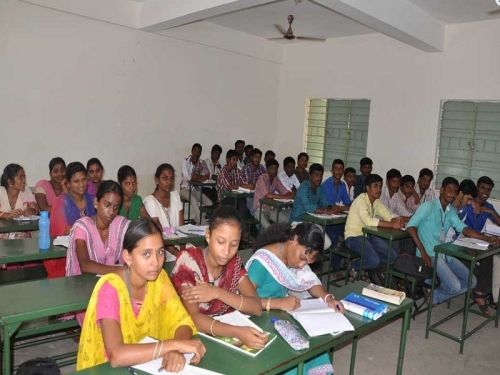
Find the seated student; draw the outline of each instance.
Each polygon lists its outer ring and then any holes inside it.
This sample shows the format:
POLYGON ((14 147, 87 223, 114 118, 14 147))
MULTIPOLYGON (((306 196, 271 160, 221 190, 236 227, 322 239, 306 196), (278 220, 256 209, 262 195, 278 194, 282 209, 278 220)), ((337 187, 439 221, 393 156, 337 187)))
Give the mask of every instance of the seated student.
POLYGON ((405 202, 399 192, 401 178, 401 174, 399 170, 395 169, 390 169, 386 175, 386 184, 382 188, 382 192, 380 198, 381 202, 394 214, 397 216, 408 218, 412 215, 411 211, 406 207, 405 202))
MULTIPOLYGON (((359 254, 363 254, 362 267, 369 270, 369 275, 373 283, 381 285, 380 274, 375 270, 379 266, 381 261, 392 263, 396 257, 396 253, 394 249, 389 247, 388 242, 381 238, 374 236, 364 236, 362 231, 363 227, 369 226, 387 228, 399 229, 403 227, 404 221, 390 212, 379 199, 381 194, 383 180, 378 174, 369 174, 365 179, 365 193, 360 194, 353 202, 349 211, 345 228, 345 237, 347 246, 353 251, 359 254)), ((359 262, 355 262, 355 267, 359 269, 359 262)))
MULTIPOLYGON (((429 266, 433 266, 434 247, 445 241, 445 235, 451 227, 466 236, 485 240, 497 246, 500 242, 497 238, 485 236, 468 227, 459 218, 455 209, 452 204, 458 193, 459 185, 457 180, 451 177, 447 177, 443 180, 439 198, 423 203, 412 217, 407 225, 407 230, 416 245, 423 260, 429 266)), ((436 304, 441 303, 466 291, 468 279, 468 268, 457 259, 450 256, 438 258, 436 271, 440 281, 440 286, 435 290, 432 303, 436 304)), ((473 288, 477 279, 473 279, 473 288)))
POLYGON ((133 221, 139 219, 140 217, 145 218, 150 218, 142 202, 142 198, 137 193, 138 190, 137 185, 137 178, 135 170, 130 166, 126 165, 119 168, 117 175, 118 181, 123 192, 123 199, 121 203, 120 209, 118 214, 127 218, 133 221))
POLYGON ((365 181, 366 177, 372 173, 373 167, 373 160, 368 157, 363 157, 360 161, 360 169, 361 174, 356 176, 356 179, 354 191, 354 198, 365 192, 365 181))
POLYGON ((94 157, 88 160, 86 169, 87 169, 88 178, 87 185, 87 192, 92 195, 95 196, 101 182, 103 178, 104 171, 104 167, 99 159, 94 157))
POLYGON ((332 168, 331 170, 332 176, 325 180, 322 184, 322 186, 325 192, 328 204, 333 207, 337 206, 340 211, 348 211, 351 204, 351 200, 347 191, 346 184, 341 180, 343 176, 344 172, 344 162, 340 159, 335 159, 332 163, 332 168))
POLYGON ((267 150, 264 155, 264 163, 267 163, 268 160, 275 159, 276 155, 273 150, 267 150))
MULTIPOLYGON (((260 217, 260 224, 265 230, 276 218, 277 209, 266 205, 260 206, 260 200, 264 198, 272 199, 281 198, 286 198, 288 199, 293 197, 293 192, 288 191, 277 177, 279 164, 275 159, 272 159, 266 162, 267 172, 259 176, 255 188, 252 213, 258 221, 260 217)), ((289 216, 289 212, 286 210, 280 210, 278 220, 288 222, 289 216)))
MULTIPOLYGON (((477 197, 477 188, 475 184, 471 179, 465 179, 460 182, 458 193, 453 203, 453 205, 457 211, 459 217, 464 223, 467 215, 467 211, 466 209, 468 205, 472 204, 477 197)), ((450 241, 452 240, 450 237, 450 241)))
POLYGON ((398 193, 402 202, 403 202, 406 208, 411 215, 415 212, 418 207, 419 203, 419 198, 415 191, 415 179, 410 175, 405 175, 401 177, 400 184, 399 192, 398 193))
POLYGON ((162 268, 165 260, 165 253, 161 231, 151 219, 140 219, 131 223, 125 235, 122 254, 125 266, 116 268, 114 273, 109 273, 98 279, 88 305, 79 343, 77 363, 77 370, 85 369, 109 361, 112 367, 127 367, 147 362, 162 357, 162 366, 166 371, 179 372, 186 364, 182 353, 195 353, 193 363, 198 363, 205 353, 205 347, 199 340, 191 339, 196 329, 189 315, 186 311, 166 273, 162 268), (139 342, 147 336, 155 338, 159 342, 143 344, 139 342))
MULTIPOLYGON (((202 146, 198 143, 194 143, 191 150, 191 155, 184 159, 182 163, 182 178, 180 186, 180 196, 183 200, 188 201, 190 196, 189 191, 189 181, 198 182, 202 182, 210 179, 210 172, 204 161, 200 159, 202 152, 202 146)), ((191 193, 190 212, 193 214, 195 223, 201 224, 200 207, 200 194, 204 195, 201 197, 203 206, 211 206, 213 203, 210 198, 205 195, 200 187, 193 187, 191 193)))
POLYGON ((299 181, 301 183, 309 179, 309 174, 307 170, 307 169, 309 158, 308 154, 304 152, 300 152, 297 158, 297 165, 294 173, 299 181))
MULTIPOLYGON (((0 219, 12 219, 21 216, 28 216, 38 214, 38 209, 35 198, 26 183, 26 176, 23 167, 17 164, 8 164, 4 169, 1 177, 0 196, 0 219)), ((32 233, 28 231, 22 232, 0 233, 0 239, 30 238, 32 233)))
POLYGON ((184 217, 183 206, 180 197, 179 192, 175 190, 175 171, 171 164, 163 163, 157 167, 155 174, 155 179, 156 187, 154 192, 150 195, 144 198, 143 204, 151 218, 164 230, 167 228, 174 228, 184 224, 184 217))
POLYGON ((243 140, 237 140, 234 145, 234 148, 237 153, 238 156, 237 161, 237 168, 240 170, 244 167, 245 163, 244 162, 244 153, 245 141, 243 140))
POLYGON ((251 154, 251 162, 245 165, 241 171, 243 178, 247 184, 255 185, 259 176, 266 172, 266 168, 261 164, 262 154, 261 150, 257 148, 253 148, 251 154))
POLYGON ((432 200, 436 199, 435 191, 430 186, 434 176, 432 171, 428 168, 424 168, 420 170, 416 188, 416 192, 419 198, 419 204, 432 200))
POLYGON ((253 149, 253 145, 249 144, 244 147, 244 155, 245 153, 244 159, 244 163, 245 165, 251 162, 251 153, 253 149))
POLYGON ((49 161, 49 168, 50 180, 41 180, 36 183, 34 193, 36 201, 40 211, 49 211, 54 204, 57 197, 65 191, 65 179, 66 163, 61 157, 55 157, 49 161))
POLYGON ((356 179, 356 173, 354 168, 350 167, 349 167, 344 170, 344 176, 343 180, 346 185, 346 186, 351 202, 354 200, 354 194, 356 179))
POLYGON ((283 185, 287 190, 291 192, 295 192, 299 187, 300 183, 297 177, 294 173, 295 169, 295 160, 289 156, 284 159, 283 164, 283 171, 279 172, 278 177, 283 185))
MULTIPOLYGON (((309 292, 311 296, 323 299, 333 310, 343 312, 343 304, 325 290, 317 276, 310 270, 309 265, 315 261, 319 253, 323 251, 324 241, 322 231, 316 225, 309 223, 300 223, 293 230, 289 224, 274 224, 265 232, 258 237, 255 247, 256 251, 248 261, 246 265, 249 279, 255 287, 260 298, 262 309, 278 309, 286 311, 294 310, 300 306, 300 300, 293 293, 309 292)), ((304 363, 304 373, 333 374, 333 370, 328 353, 324 353, 304 363)), ((288 375, 297 373, 297 367, 284 373, 288 375)))
POLYGON ((215 181, 222 168, 222 165, 220 160, 220 156, 222 152, 222 148, 218 144, 214 144, 211 150, 211 154, 209 158, 205 159, 205 163, 207 166, 209 170, 211 177, 209 177, 215 181))
POLYGON ((246 345, 252 348, 263 348, 267 341, 267 335, 251 327, 240 327, 227 324, 214 320, 213 317, 237 310, 250 315, 260 315, 262 310, 260 300, 257 296, 254 288, 248 278, 245 270, 242 266, 242 261, 238 253, 238 249, 243 227, 241 218, 233 207, 222 205, 217 208, 210 219, 210 223, 206 235, 208 245, 205 249, 191 248, 182 251, 178 257, 172 273, 172 280, 194 322, 198 331, 217 336, 228 336, 237 338, 246 345))

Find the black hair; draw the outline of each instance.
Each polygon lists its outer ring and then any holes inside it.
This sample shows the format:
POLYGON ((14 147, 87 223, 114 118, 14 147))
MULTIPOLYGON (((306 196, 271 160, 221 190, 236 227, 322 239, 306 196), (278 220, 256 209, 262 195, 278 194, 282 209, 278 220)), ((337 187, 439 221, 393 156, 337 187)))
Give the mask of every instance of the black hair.
POLYGON ((386 179, 389 180, 393 178, 400 178, 400 180, 402 176, 400 171, 394 168, 391 168, 386 174, 386 179))
POLYGON ((360 167, 366 165, 373 165, 373 162, 371 158, 367 157, 363 157, 360 161, 360 167))
POLYGON ((233 157, 239 157, 239 155, 237 151, 233 149, 231 149, 227 151, 226 155, 226 159, 231 159, 233 157))
POLYGON ((9 164, 4 168, 3 173, 0 180, 0 184, 6 188, 7 188, 9 180, 13 181, 19 171, 23 169, 21 165, 13 163, 9 164))
POLYGON ((285 166, 289 164, 292 164, 292 162, 295 166, 295 159, 293 157, 289 156, 287 156, 283 161, 283 166, 285 166))
POLYGON ((192 146, 191 150, 193 150, 195 148, 199 148, 200 150, 201 151, 202 151, 202 147, 200 143, 194 143, 192 146))
POLYGON ((101 162, 98 158, 95 157, 88 159, 86 169, 88 170, 92 165, 97 164, 103 171, 104 169, 103 164, 101 162))
POLYGON ((255 243, 255 249, 260 249, 274 243, 285 242, 288 240, 296 239, 299 244, 306 247, 306 252, 324 251, 324 236, 322 230, 315 224, 308 222, 304 222, 299 224, 292 229, 291 225, 287 223, 275 223, 270 225, 267 230, 258 236, 255 243))
POLYGON ((66 178, 68 182, 69 182, 74 175, 79 172, 82 172, 85 176, 87 175, 87 171, 84 165, 80 162, 72 162, 67 165, 66 170, 66 178))
POLYGON ((453 177, 447 177, 443 179, 441 187, 444 188, 449 185, 452 184, 456 186, 457 188, 459 187, 459 183, 458 180, 453 177))
POLYGON ((245 152, 250 149, 253 149, 253 145, 249 144, 247 144, 244 148, 244 150, 245 152))
POLYGON ((111 180, 106 180, 102 181, 96 193, 96 198, 98 202, 105 194, 110 193, 115 193, 119 195, 122 201, 123 201, 123 191, 120 185, 120 184, 115 181, 111 180))
POLYGON ((347 167, 344 171, 344 176, 345 176, 350 173, 356 174, 356 173, 355 169, 351 167, 347 167))
POLYGON ((253 148, 251 152, 251 156, 253 156, 257 154, 261 155, 262 157, 262 152, 261 150, 257 148, 253 148))
POLYGON ((245 142, 246 141, 239 139, 237 141, 236 139, 234 146, 235 144, 235 148, 237 144, 243 144, 244 146, 245 142))
POLYGON ((137 245, 137 243, 145 237, 155 234, 162 236, 162 231, 154 221, 148 218, 138 218, 140 219, 130 222, 130 223, 126 232, 124 236, 123 245, 123 249, 127 250, 130 254, 137 245))
POLYGON ((58 165, 58 164, 62 164, 66 169, 66 164, 64 160, 60 157, 55 157, 51 159, 49 163, 49 171, 52 171, 54 167, 58 165))
POLYGON ((235 223, 239 226, 240 230, 243 234, 244 227, 243 225, 243 221, 240 215, 236 209, 232 206, 228 205, 220 205, 213 213, 209 220, 209 232, 211 232, 215 229, 220 225, 228 222, 235 223))
POLYGON ((219 151, 217 152, 222 153, 222 147, 220 145, 217 144, 213 145, 212 150, 213 151, 219 151))
POLYGON ((422 168, 419 173, 419 179, 424 176, 426 176, 430 177, 431 181, 432 180, 434 176, 433 171, 427 168, 422 168))
POLYGON ((365 187, 367 187, 374 183, 379 183, 377 182, 383 183, 383 180, 381 176, 377 174, 369 174, 365 179, 365 187))
POLYGON ((317 163, 314 163, 310 165, 309 170, 309 174, 312 175, 314 171, 315 172, 318 171, 322 173, 324 172, 324 168, 321 164, 317 163))
POLYGON ((477 182, 477 186, 478 188, 480 184, 483 184, 491 186, 492 188, 494 187, 494 183, 492 179, 490 177, 486 176, 483 176, 479 178, 477 182))
POLYGON ((275 152, 271 150, 267 150, 265 153, 264 157, 267 158, 269 156, 275 157, 276 156, 275 152))
POLYGON ((270 168, 272 166, 277 166, 275 167, 279 168, 279 162, 275 159, 270 159, 266 161, 266 168, 270 168))
POLYGON ((169 170, 174 174, 175 174, 175 170, 173 166, 171 164, 167 163, 161 163, 157 168, 155 174, 155 178, 158 179, 159 179, 164 170, 169 170))
POLYGON ((459 190, 464 194, 462 195, 470 195, 474 198, 478 197, 477 196, 477 187, 475 183, 471 180, 469 179, 466 179, 462 180, 459 186, 459 190))
POLYGON ((415 179, 410 175, 404 175, 401 179, 400 183, 401 185, 402 186, 408 183, 413 183, 411 184, 415 185, 415 179))
POLYGON ((343 166, 344 168, 344 164, 343 160, 339 159, 334 159, 332 163, 332 169, 333 167, 333 166, 338 164, 343 166))
POLYGON ((302 152, 298 154, 297 159, 298 160, 302 157, 306 157, 307 159, 308 160, 309 160, 309 156, 306 152, 302 152))
POLYGON ((128 165, 124 165, 119 168, 117 174, 118 182, 121 184, 126 178, 131 177, 137 178, 136 172, 135 172, 134 168, 128 165))

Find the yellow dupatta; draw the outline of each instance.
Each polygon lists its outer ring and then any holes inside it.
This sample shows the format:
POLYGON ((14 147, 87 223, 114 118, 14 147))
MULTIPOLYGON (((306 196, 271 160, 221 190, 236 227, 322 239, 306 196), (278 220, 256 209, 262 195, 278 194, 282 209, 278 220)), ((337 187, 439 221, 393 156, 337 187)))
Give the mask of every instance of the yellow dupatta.
POLYGON ((80 370, 107 362, 101 329, 96 320, 96 309, 99 292, 104 283, 108 282, 117 291, 120 307, 120 324, 124 344, 138 344, 144 337, 149 336, 159 340, 173 339, 178 326, 188 326, 196 333, 195 325, 180 300, 166 272, 162 270, 156 280, 148 282, 147 289, 143 304, 137 317, 134 315, 127 286, 120 276, 112 273, 103 276, 97 283, 94 289, 87 308, 80 338, 76 369, 80 370))

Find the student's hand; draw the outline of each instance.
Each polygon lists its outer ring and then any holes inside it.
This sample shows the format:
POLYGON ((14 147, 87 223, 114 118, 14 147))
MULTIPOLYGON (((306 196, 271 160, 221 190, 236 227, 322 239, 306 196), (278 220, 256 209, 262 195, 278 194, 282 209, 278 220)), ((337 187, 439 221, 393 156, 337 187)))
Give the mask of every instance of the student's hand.
POLYGON ((264 347, 268 340, 267 334, 260 331, 252 327, 241 327, 238 333, 237 338, 250 348, 256 349, 260 349, 264 347))
POLYGON ((499 247, 500 245, 500 238, 495 236, 493 236, 488 238, 488 242, 494 247, 499 247))
POLYGON ((394 229, 400 229, 404 227, 404 222, 401 217, 398 217, 391 219, 391 227, 394 229))
POLYGON ((21 209, 15 209, 10 212, 12 218, 16 218, 23 215, 23 210, 21 209))
POLYGON ((283 195, 286 199, 290 199, 294 197, 294 193, 293 191, 289 191, 283 195))
POLYGON ((183 354, 177 351, 171 351, 166 353, 163 357, 162 362, 162 367, 165 371, 170 372, 179 372, 183 370, 186 364, 185 358, 184 358, 183 354))
POLYGON ((431 267, 433 267, 433 262, 431 257, 425 252, 421 252, 421 256, 426 266, 431 267))
POLYGON ((197 280, 197 284, 191 287, 187 287, 181 290, 181 297, 185 302, 190 303, 206 303, 218 298, 219 294, 219 288, 213 286, 208 283, 197 280))
POLYGON ((338 312, 344 313, 344 308, 343 303, 333 298, 327 298, 326 303, 327 301, 328 306, 338 312))
POLYGON ((194 356, 190 363, 196 364, 200 362, 201 358, 205 355, 206 351, 205 347, 201 341, 197 339, 190 339, 186 340, 175 340, 176 347, 178 352, 183 353, 193 353, 194 356))
POLYGON ((295 310, 300 307, 300 299, 294 296, 288 296, 279 299, 279 308, 284 311, 290 311, 295 310))

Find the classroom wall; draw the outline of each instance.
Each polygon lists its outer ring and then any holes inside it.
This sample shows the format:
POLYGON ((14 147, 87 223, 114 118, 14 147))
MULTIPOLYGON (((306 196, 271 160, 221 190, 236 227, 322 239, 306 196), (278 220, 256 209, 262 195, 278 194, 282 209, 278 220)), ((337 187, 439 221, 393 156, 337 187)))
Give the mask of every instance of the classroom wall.
POLYGON ((309 43, 293 44, 285 47, 280 82, 278 118, 275 148, 294 155, 304 146, 305 103, 307 98, 365 98, 371 100, 367 153, 374 161, 374 171, 383 174, 392 167, 399 168, 404 173, 417 174, 421 167, 435 167, 440 105, 441 99, 461 99, 500 100, 500 51, 498 40, 500 33, 500 21, 489 21, 447 26, 445 51, 438 53, 423 52, 382 35, 374 34, 328 40, 324 43, 309 43))
POLYGON ((273 48, 275 44, 243 33, 229 35, 227 29, 210 27, 210 34, 205 33, 202 43, 192 42, 197 39, 185 29, 175 32, 173 37, 148 33, 52 10, 13 0, 1 0, 0 6, 0 163, 2 167, 11 161, 25 166, 29 186, 48 174, 48 161, 54 156, 62 156, 68 162, 76 160, 85 161, 94 155, 100 157, 106 168, 106 177, 116 179, 116 172, 120 165, 129 163, 139 174, 140 191, 143 195, 152 192, 154 171, 161 162, 172 162, 180 176, 181 159, 189 154, 193 142, 204 144, 204 157, 208 157, 212 145, 218 141, 226 152, 238 137, 263 147, 273 144, 267 132, 275 127, 281 47, 273 48))

